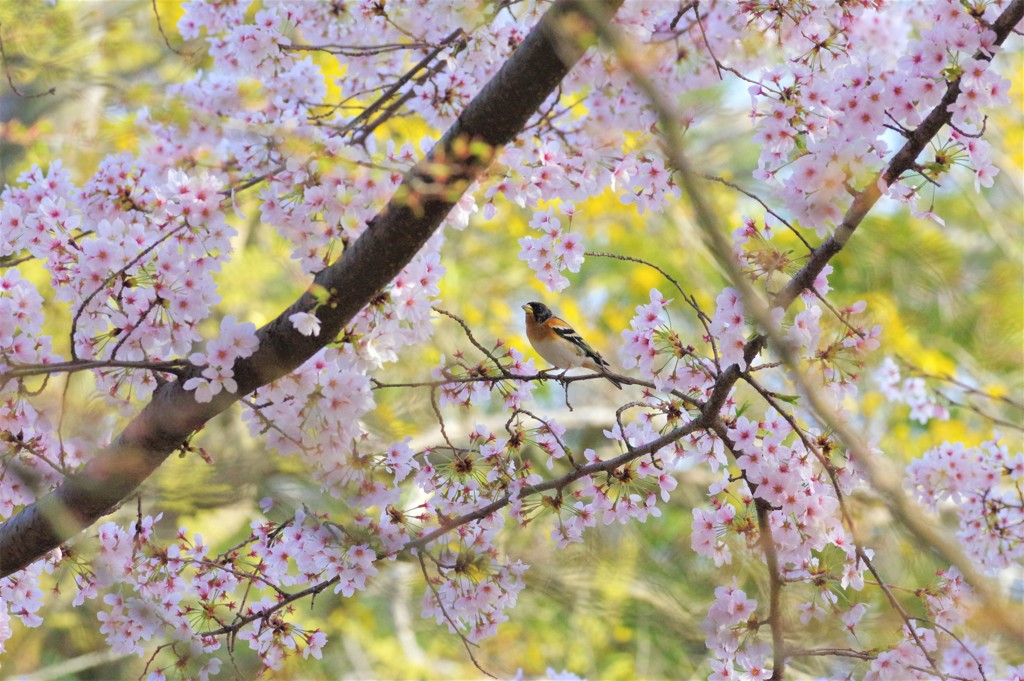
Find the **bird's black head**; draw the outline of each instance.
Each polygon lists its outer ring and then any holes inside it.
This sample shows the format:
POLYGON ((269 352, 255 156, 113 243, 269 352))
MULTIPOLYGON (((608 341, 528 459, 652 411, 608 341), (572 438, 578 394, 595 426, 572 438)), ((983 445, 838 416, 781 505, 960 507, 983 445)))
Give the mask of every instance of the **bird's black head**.
POLYGON ((539 302, 531 302, 522 306, 522 308, 528 315, 533 317, 537 322, 542 323, 552 317, 554 315, 547 306, 539 302))

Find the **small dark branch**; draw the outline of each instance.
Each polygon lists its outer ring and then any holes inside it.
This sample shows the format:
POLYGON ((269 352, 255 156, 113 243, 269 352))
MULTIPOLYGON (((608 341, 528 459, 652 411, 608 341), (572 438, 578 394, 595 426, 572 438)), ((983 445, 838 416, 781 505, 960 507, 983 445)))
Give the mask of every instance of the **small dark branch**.
POLYGON ((693 3, 693 7, 696 17, 696 22, 700 30, 704 45, 715 66, 720 81, 725 79, 722 74, 723 66, 718 59, 712 50, 705 31, 702 20, 700 16, 699 3, 693 3))
POLYGON ((185 57, 189 56, 172 46, 167 35, 164 30, 159 12, 157 7, 156 0, 152 0, 152 7, 153 13, 156 19, 157 25, 160 35, 161 35, 166 46, 170 51, 180 56, 185 57))
POLYGON ((437 312, 454 320, 461 326, 469 341, 482 353, 490 360, 501 373, 503 377, 508 377, 510 374, 500 361, 475 338, 467 323, 457 315, 447 311, 436 305, 431 308, 437 312))
MULTIPOLYGON (((65 443, 63 427, 65 418, 67 414, 67 400, 71 382, 71 375, 66 373, 61 392, 60 405, 60 412, 55 429, 58 440, 59 446, 58 460, 61 467, 66 466, 66 457, 67 451, 65 443)), ((0 380, 0 386, 4 382, 0 380)), ((49 379, 47 378, 44 383, 49 379)))
POLYGON ((924 618, 916 617, 911 617, 912 620, 924 622, 944 632, 956 641, 961 647, 972 659, 976 665, 980 676, 984 680, 987 678, 984 671, 984 666, 974 653, 971 648, 966 645, 963 640, 952 631, 939 623, 924 618))
POLYGON ((213 637, 236 634, 244 626, 257 620, 265 618, 284 608, 288 607, 293 603, 307 597, 311 597, 334 585, 340 580, 337 576, 326 581, 320 582, 300 591, 281 595, 277 603, 267 608, 257 611, 245 616, 239 615, 230 625, 226 625, 217 629, 204 632, 200 635, 213 637))
POLYGON ((285 170, 287 166, 280 164, 260 175, 251 178, 222 192, 221 195, 229 198, 233 198, 235 194, 239 193, 258 184, 271 177, 285 170))
MULTIPOLYGON (((944 673, 940 678, 944 681, 977 681, 976 677, 969 678, 948 673, 944 673)), ((908 664, 907 669, 934 676, 934 672, 926 668, 916 665, 908 664)))
POLYGON ((6 371, 0 374, 0 386, 8 379, 37 375, 48 375, 56 373, 72 373, 85 370, 108 368, 142 369, 151 371, 168 373, 180 376, 182 371, 189 363, 184 360, 177 360, 153 362, 145 361, 124 361, 112 360, 78 360, 49 364, 13 365, 6 371))
POLYGON ((272 420, 266 417, 262 411, 262 406, 247 398, 242 398, 241 402, 250 408, 259 421, 263 424, 263 428, 260 432, 261 434, 270 430, 275 431, 285 439, 290 442, 300 450, 304 447, 303 443, 284 431, 272 420))
POLYGON ((696 312, 699 318, 703 322, 710 322, 710 318, 699 306, 694 296, 687 294, 675 278, 670 275, 661 267, 641 258, 636 257, 604 252, 588 252, 584 253, 586 257, 603 257, 641 264, 653 269, 658 272, 673 285, 683 298, 696 312))
POLYGON ((39 387, 33 391, 26 388, 24 382, 20 380, 19 393, 30 398, 39 396, 43 393, 49 384, 50 375, 44 375, 43 379, 39 387))
POLYGON ((786 366, 784 362, 763 362, 765 363, 752 364, 747 370, 750 374, 757 372, 786 366))
POLYGON ((348 45, 334 44, 312 45, 281 45, 281 50, 288 52, 324 52, 330 54, 353 57, 372 56, 391 52, 407 50, 417 50, 436 46, 434 43, 421 42, 396 43, 373 45, 348 45))
MULTIPOLYGON (((773 393, 760 384, 749 372, 749 371, 740 373, 745 382, 753 388, 786 421, 808 451, 812 452, 825 470, 830 470, 832 466, 830 461, 826 459, 820 448, 808 437, 806 432, 799 425, 793 416, 780 402, 773 393)), ((841 494, 838 485, 834 485, 837 494, 841 494)), ((850 528, 852 533, 852 525, 850 528)))
POLYGON ((916 172, 919 177, 936 188, 940 188, 942 186, 936 178, 931 175, 925 167, 918 163, 914 163, 911 169, 916 172))
MULTIPOLYGON (((609 472, 647 454, 651 454, 691 433, 706 427, 706 418, 701 416, 654 440, 610 460, 593 462, 579 467, 558 478, 525 488, 520 497, 529 496, 551 490, 561 490, 573 482, 586 476, 604 472, 609 472)), ((472 512, 454 519, 442 526, 424 534, 394 552, 396 554, 424 548, 432 542, 464 524, 487 517, 508 505, 512 497, 507 494, 501 498, 472 512)))
POLYGON ((166 648, 171 647, 173 650, 173 644, 169 643, 165 643, 160 645, 155 648, 152 654, 148 659, 144 667, 143 671, 143 675, 148 674, 151 666, 154 662, 159 653, 163 651, 166 648))
MULTIPOLYGON (((393 101, 377 116, 371 121, 365 124, 360 131, 359 134, 354 136, 352 141, 354 145, 365 145, 366 141, 369 137, 378 127, 391 118, 397 116, 399 111, 414 95, 413 91, 409 90, 393 101)), ((438 72, 442 67, 438 64, 431 68, 427 73, 416 81, 420 85, 438 72)))
MULTIPOLYGON (((63 462, 54 462, 38 448, 27 442, 8 443, 10 453, 27 452, 44 463, 60 475, 65 476, 69 475, 71 471, 67 469, 63 462)), ((9 460, 4 463, 3 471, 11 470, 24 480, 32 480, 37 478, 38 472, 31 470, 16 460, 9 460)))
POLYGON ((976 133, 968 133, 957 126, 951 121, 948 123, 949 127, 956 131, 960 135, 964 137, 977 139, 983 136, 987 127, 987 115, 984 115, 981 130, 976 133))
POLYGON ((864 333, 849 323, 843 315, 818 291, 816 287, 812 286, 808 289, 832 314, 841 323, 852 333, 863 339, 864 333))
POLYGON ((883 123, 882 126, 886 128, 894 131, 906 137, 909 135, 905 131, 902 126, 898 126, 886 123, 883 123))
POLYGON ((227 567, 225 562, 211 560, 207 559, 203 560, 193 560, 184 561, 190 564, 218 570, 232 575, 236 577, 241 581, 251 581, 255 580, 274 592, 280 597, 288 597, 290 594, 273 581, 262 575, 258 569, 254 569, 250 571, 239 570, 227 567))
POLYGON ((749 78, 734 68, 727 66, 720 61, 714 53, 707 39, 697 5, 700 3, 695 3, 695 11, 697 18, 697 23, 700 29, 705 47, 715 66, 719 76, 720 80, 724 80, 721 74, 724 71, 732 74, 744 82, 754 85, 761 85, 758 82, 749 78))
POLYGON ((675 30, 680 20, 686 13, 692 9, 696 9, 698 5, 698 0, 691 0, 691 1, 681 6, 672 20, 669 25, 670 30, 675 30))
MULTIPOLYGON (((538 382, 555 381, 565 384, 602 379, 606 380, 610 376, 623 385, 634 385, 657 390, 653 382, 611 372, 586 374, 573 376, 553 376, 545 370, 531 375, 507 372, 501 375, 489 376, 453 376, 430 381, 393 383, 387 383, 371 378, 372 390, 399 388, 433 388, 456 384, 465 384, 482 382, 497 383, 508 380, 527 382, 538 382)), ((700 408, 703 404, 693 397, 676 389, 668 393, 692 407, 700 408)))
POLYGON ((73 317, 69 336, 70 340, 70 352, 73 360, 78 360, 75 345, 75 337, 77 333, 77 326, 82 314, 92 300, 118 278, 124 275, 157 247, 190 226, 184 221, 183 224, 172 230, 138 253, 134 258, 121 268, 108 276, 90 293, 84 299, 78 307, 73 317))
POLYGON ((943 674, 938 668, 934 659, 918 635, 912 622, 906 611, 895 596, 885 581, 881 576, 864 550, 858 545, 856 549, 856 555, 868 568, 874 577, 893 608, 900 616, 904 622, 908 632, 928 662, 934 673, 942 678, 943 674))
POLYGON ((806 248, 809 252, 813 252, 814 248, 792 224, 776 212, 761 198, 736 184, 718 176, 705 174, 701 176, 705 179, 719 183, 731 188, 743 194, 760 204, 764 209, 768 213, 778 220, 788 228, 806 248))
MULTIPOLYGON (((109 353, 110 359, 115 359, 120 349, 125 345, 135 332, 140 330, 143 326, 143 322, 147 319, 154 310, 158 309, 162 306, 159 297, 155 297, 149 304, 142 314, 138 318, 137 322, 133 328, 127 332, 119 334, 118 340, 111 349, 109 353)), ((183 374, 179 373, 179 377, 183 374)))
MULTIPOLYGON (((770 523, 770 514, 773 509, 770 503, 763 498, 755 497, 754 503, 758 520, 759 542, 767 563, 769 575, 769 615, 767 620, 772 634, 773 670, 771 681, 783 681, 785 674, 786 657, 781 606, 781 590, 784 584, 778 558, 778 553, 770 523)), ((725 424, 717 416, 711 420, 710 428, 723 442, 735 461, 741 458, 728 434, 725 424)), ((746 480, 752 494, 755 494, 759 486, 746 480)), ((745 474, 741 474, 737 479, 746 479, 745 474)))
POLYGON ((884 124, 886 127, 895 131, 905 138, 909 138, 912 133, 912 131, 904 126, 891 114, 889 110, 885 110, 885 115, 892 121, 892 125, 884 124))
POLYGON ((56 94, 56 88, 52 87, 48 90, 42 93, 28 94, 21 92, 14 83, 11 73, 10 66, 8 63, 8 58, 6 54, 2 36, 2 32, 0 32, 0 60, 2 60, 4 65, 4 72, 7 80, 12 90, 16 96, 28 99, 56 94))
MULTIPOLYGON (((342 133, 356 129, 362 122, 367 121, 385 104, 408 82, 421 70, 425 68, 453 41, 462 35, 461 27, 451 33, 428 54, 404 74, 372 104, 359 114, 342 129, 342 133)), ((368 133, 363 136, 364 140, 368 133)))
POLYGON ((34 256, 29 255, 23 257, 11 260, 4 261, 4 259, 0 257, 0 269, 2 269, 10 267, 14 267, 34 259, 34 256))
POLYGON ((940 390, 934 388, 934 393, 951 407, 959 408, 967 410, 992 423, 992 424, 1020 431, 1024 431, 1024 424, 1017 422, 1012 422, 989 414, 973 403, 962 403, 948 396, 940 390))
POLYGON ((718 362, 718 349, 710 329, 711 318, 702 310, 694 296, 687 294, 675 278, 670 275, 662 268, 650 262, 640 258, 604 252, 586 252, 584 256, 593 257, 603 257, 616 259, 628 262, 634 262, 651 268, 658 272, 675 287, 687 304, 695 311, 707 337, 711 344, 716 366, 718 362))
MULTIPOLYGON (((511 496, 507 494, 501 498, 477 510, 458 517, 447 522, 442 526, 426 533, 415 539, 411 540, 402 547, 388 555, 396 555, 410 551, 423 549, 431 542, 453 530, 468 523, 485 518, 509 504, 511 500, 511 496)), ((523 496, 528 496, 530 493, 524 492, 523 496)))
POLYGON ((571 449, 567 447, 547 421, 528 410, 519 408, 516 411, 532 418, 540 423, 546 428, 548 433, 554 438, 556 442, 561 448, 566 455, 573 468, 578 469, 579 467, 573 458, 571 449))
POLYGON ((619 433, 623 435, 623 443, 626 448, 627 452, 631 450, 631 446, 625 438, 625 427, 622 418, 622 414, 627 410, 633 408, 642 408, 650 406, 643 402, 635 401, 621 405, 616 411, 615 415, 616 423, 619 428, 619 433))
POLYGON ((563 388, 564 394, 564 403, 568 410, 570 412, 574 411, 569 399, 569 382, 564 380, 564 374, 556 380, 559 380, 563 388))
MULTIPOLYGON (((733 364, 720 373, 710 396, 702 408, 702 412, 705 417, 711 419, 716 419, 734 385, 739 379, 742 373, 738 365, 733 364)), ((745 356, 748 366, 766 342, 764 338, 759 336, 746 345, 745 356)))
POLYGON ((566 116, 582 103, 585 101, 586 97, 582 96, 574 102, 559 108, 559 104, 562 96, 561 88, 558 89, 557 95, 553 98, 550 107, 539 116, 535 122, 527 126, 523 131, 536 130, 549 130, 560 137, 564 142, 569 143, 565 135, 565 131, 555 126, 555 123, 558 119, 566 116))
POLYGON ((446 431, 445 423, 437 400, 436 389, 432 389, 430 393, 431 401, 431 407, 437 419, 440 431, 445 442, 453 451, 458 451, 451 441, 446 431))
POLYGON ((971 385, 959 380, 952 376, 946 373, 936 374, 928 372, 903 357, 897 355, 897 359, 911 372, 916 375, 924 378, 928 378, 948 383, 959 388, 968 394, 974 395, 995 401, 1001 402, 1016 409, 1024 411, 1024 404, 1004 395, 992 395, 971 385))

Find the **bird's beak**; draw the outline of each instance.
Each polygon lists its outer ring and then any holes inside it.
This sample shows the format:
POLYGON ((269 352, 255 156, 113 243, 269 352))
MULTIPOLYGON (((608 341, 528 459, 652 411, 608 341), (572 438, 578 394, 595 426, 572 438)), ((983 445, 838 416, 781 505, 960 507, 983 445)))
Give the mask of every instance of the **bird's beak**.
POLYGON ((521 306, 521 309, 527 312, 531 311, 530 310, 530 308, 528 304, 525 304, 521 306))

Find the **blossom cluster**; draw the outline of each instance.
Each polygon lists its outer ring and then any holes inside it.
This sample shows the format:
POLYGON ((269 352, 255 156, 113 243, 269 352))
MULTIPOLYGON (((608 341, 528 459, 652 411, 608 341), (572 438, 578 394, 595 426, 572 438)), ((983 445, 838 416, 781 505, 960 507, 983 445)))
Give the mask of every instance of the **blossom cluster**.
POLYGON ((500 341, 492 350, 493 362, 469 363, 462 355, 449 361, 443 356, 440 365, 433 370, 432 375, 436 380, 445 381, 440 387, 440 406, 459 405, 466 407, 486 405, 495 391, 500 395, 504 408, 511 411, 524 407, 531 402, 534 385, 528 378, 538 375, 533 358, 527 359, 521 351, 500 341))
MULTIPOLYGON (((38 168, 19 176, 19 186, 9 186, 0 193, 4 255, 24 253, 46 264, 55 298, 72 304, 72 357, 76 359, 157 362, 185 354, 199 338, 197 327, 219 300, 213 279, 226 255, 234 230, 227 225, 222 211, 219 180, 209 173, 191 177, 179 170, 159 171, 123 154, 107 158, 82 190, 74 188, 68 170, 55 163, 45 175, 38 168)), ((100 390, 125 403, 129 398, 146 399, 156 384, 151 373, 114 368, 96 372, 100 390)), ((49 363, 60 360, 48 350, 52 342, 41 333, 32 344, 34 358, 26 346, 19 349, 19 363, 49 363)), ((30 320, 25 319, 9 328, 18 328, 30 320)))
MULTIPOLYGON (((189 672, 202 680, 220 672, 221 659, 207 656, 221 648, 222 640, 211 630, 234 631, 251 646, 267 669, 279 669, 285 656, 301 647, 303 656, 319 657, 327 638, 321 630, 308 630, 286 618, 276 598, 246 599, 241 595, 251 587, 252 580, 284 586, 307 585, 334 586, 334 592, 349 597, 365 588, 367 579, 376 574, 377 555, 365 545, 356 543, 316 517, 307 517, 301 510, 285 522, 253 521, 248 539, 226 554, 214 555, 200 535, 188 536, 184 528, 179 530, 176 542, 166 546, 155 540, 154 529, 161 516, 146 516, 130 527, 107 522, 98 529, 99 551, 89 565, 75 564, 76 605, 102 596, 103 607, 98 614, 100 630, 113 650, 126 654, 145 655, 144 643, 155 638, 169 638, 190 649, 181 659, 199 659, 201 663, 189 672)), ((151 672, 159 679, 167 670, 156 666, 151 672)))
MULTIPOLYGON (((922 122, 922 113, 939 103, 949 82, 958 81, 960 92, 951 109, 955 130, 978 132, 983 124, 982 107, 1007 105, 1009 82, 989 69, 995 35, 987 23, 999 15, 997 3, 983 3, 978 17, 955 0, 901 5, 883 17, 880 12, 846 4, 805 3, 796 15, 751 3, 751 18, 778 29, 791 59, 766 71, 749 87, 753 114, 760 122, 756 138, 762 145, 757 177, 776 185, 788 211, 803 224, 825 236, 842 219, 842 196, 850 183, 861 184, 877 177, 891 151, 887 126, 894 125, 905 131, 922 122), (925 25, 917 39, 906 31, 912 25, 925 25)), ((980 139, 968 145, 964 135, 950 134, 934 166, 922 170, 927 180, 936 180, 956 162, 974 169, 978 186, 990 186, 996 170, 989 159, 988 144, 980 139)), ((884 177, 893 198, 916 205, 924 180, 917 186, 884 177)))
POLYGON ((757 601, 748 597, 744 591, 733 586, 729 587, 720 587, 715 590, 715 599, 701 628, 707 635, 707 644, 716 659, 712 663, 712 673, 708 678, 717 681, 727 681, 736 677, 734 669, 751 679, 765 679, 771 677, 770 650, 763 640, 753 642, 748 634, 748 624, 756 621, 757 601))
POLYGON ((203 367, 200 377, 189 378, 183 385, 185 390, 194 390, 196 402, 208 402, 222 390, 231 393, 237 393, 237 384, 233 377, 233 368, 236 360, 250 356, 258 346, 255 326, 250 323, 239 323, 231 316, 227 316, 221 322, 219 337, 207 343, 205 353, 193 353, 189 358, 190 362, 197 367, 203 367))
POLYGON ((912 376, 902 380, 900 368, 893 358, 887 356, 875 372, 875 377, 884 396, 892 402, 905 404, 910 407, 909 417, 921 424, 925 424, 932 420, 949 420, 949 409, 937 402, 934 392, 929 391, 925 378, 912 376))
POLYGON ((986 570, 994 572, 1019 562, 1024 555, 1024 501, 1021 490, 1024 486, 1024 453, 1011 454, 998 437, 970 448, 961 443, 945 443, 927 451, 908 466, 906 484, 920 501, 933 511, 941 505, 953 505, 961 523, 957 536, 974 562, 986 570))
MULTIPOLYGON (((583 237, 577 233, 563 231, 560 220, 554 216, 553 209, 536 213, 529 226, 542 232, 543 236, 539 237, 527 236, 519 239, 521 250, 518 258, 525 261, 538 275, 549 291, 558 292, 569 286, 569 281, 560 271, 567 269, 572 273, 579 272, 584 260, 583 237)), ((571 217, 574 210, 572 206, 563 206, 562 210, 571 217)))

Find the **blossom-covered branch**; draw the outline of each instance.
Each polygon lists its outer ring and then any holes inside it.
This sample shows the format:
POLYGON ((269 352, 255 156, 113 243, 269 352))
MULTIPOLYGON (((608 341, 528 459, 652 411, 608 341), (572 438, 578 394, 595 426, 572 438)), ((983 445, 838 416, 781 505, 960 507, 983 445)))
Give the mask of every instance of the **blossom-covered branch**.
MULTIPOLYGON (((571 0, 555 4, 507 62, 463 112, 425 159, 412 169, 388 206, 334 264, 317 274, 314 285, 329 292, 331 304, 317 307, 317 298, 309 292, 257 333, 258 349, 231 367, 238 391, 217 393, 208 403, 198 402, 184 387, 186 379, 159 386, 148 405, 107 448, 89 462, 85 470, 64 482, 60 487, 0 525, 0 575, 8 575, 34 561, 113 509, 185 439, 242 396, 294 369, 323 346, 407 264, 429 238, 453 206, 487 166, 498 149, 512 139, 583 53, 576 39, 561 32, 564 25, 580 26, 571 19, 580 15, 571 0), (303 336, 288 319, 291 315, 315 310, 323 328, 318 336, 303 336)), ((605 3, 604 11, 614 11, 614 3, 605 3)))

